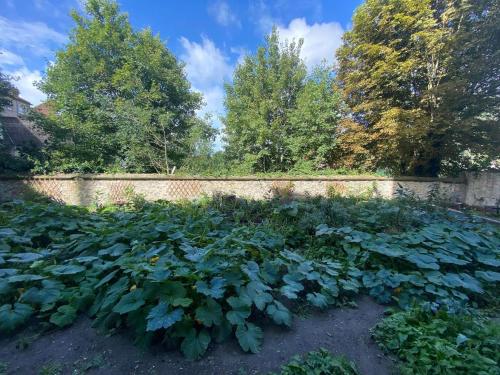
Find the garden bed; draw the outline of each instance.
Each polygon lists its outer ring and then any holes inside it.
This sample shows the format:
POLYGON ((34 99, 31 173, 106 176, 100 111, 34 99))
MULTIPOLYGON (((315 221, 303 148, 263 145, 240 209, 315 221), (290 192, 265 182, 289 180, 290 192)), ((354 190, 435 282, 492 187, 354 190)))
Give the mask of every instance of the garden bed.
POLYGON ((224 374, 266 374, 270 371, 278 371, 280 366, 289 360, 292 356, 323 348, 335 354, 342 354, 355 363, 361 374, 371 375, 390 374, 394 364, 377 346, 370 337, 369 329, 383 317, 383 307, 364 297, 358 301, 358 307, 334 309, 324 312, 317 312, 295 319, 292 327, 288 329, 275 326, 267 326, 263 329, 265 338, 261 350, 258 354, 247 354, 242 351, 236 340, 229 340, 208 350, 204 359, 197 361, 186 360, 178 351, 165 351, 162 347, 144 351, 134 346, 133 341, 125 331, 110 337, 99 333, 91 327, 91 321, 87 318, 81 317, 71 327, 46 334, 37 338, 24 350, 19 349, 19 343, 28 342, 34 333, 28 330, 20 333, 14 338, 0 340, 0 358, 9 365, 9 371, 13 374, 37 374, 41 368, 52 366, 61 370, 60 374, 85 373, 84 369, 88 368, 88 373, 112 375, 125 374, 196 374, 201 375, 224 374))
MULTIPOLYGON (((366 293, 381 305, 392 305, 404 311, 420 305, 424 313, 471 314, 479 308, 496 308, 500 243, 499 228, 474 217, 458 216, 436 206, 407 197, 391 200, 349 198, 292 200, 286 197, 265 201, 248 201, 230 197, 216 197, 196 202, 148 204, 136 198, 129 206, 84 208, 54 204, 13 202, 0 206, 0 332, 9 338, 27 327, 35 331, 51 331, 58 327, 66 330, 52 334, 67 342, 77 341, 90 322, 81 316, 91 317, 92 326, 102 333, 124 333, 128 343, 155 350, 180 351, 187 359, 203 361, 185 368, 207 367, 211 356, 226 352, 224 362, 232 371, 235 363, 244 363, 248 371, 274 369, 290 355, 325 346, 336 353, 341 351, 357 362, 363 374, 370 370, 358 349, 363 348, 369 351, 368 328, 374 325, 382 310, 363 299, 361 309, 352 311, 343 335, 335 314, 346 314, 333 308, 350 304, 366 293), (339 347, 328 339, 328 332, 338 339, 339 347), (257 354, 242 361, 244 352, 257 354), (286 339, 286 329, 291 329, 292 339, 286 339), (367 319, 360 317, 371 309, 367 319), (311 319, 296 319, 311 314, 311 319), (277 355, 276 348, 287 354, 277 355), (234 341, 241 347, 236 352, 234 341)), ((480 347, 480 357, 493 361, 491 347, 480 347)), ((112 362, 130 364, 127 349, 112 362)), ((465 344, 457 348, 458 358, 471 349, 465 344)), ((5 352, 6 358, 17 358, 10 352, 5 352)), ((369 355, 368 360, 375 366, 375 358, 369 355)), ((51 345, 42 345, 50 352, 51 345)), ((380 342, 385 349, 393 348, 380 342)))

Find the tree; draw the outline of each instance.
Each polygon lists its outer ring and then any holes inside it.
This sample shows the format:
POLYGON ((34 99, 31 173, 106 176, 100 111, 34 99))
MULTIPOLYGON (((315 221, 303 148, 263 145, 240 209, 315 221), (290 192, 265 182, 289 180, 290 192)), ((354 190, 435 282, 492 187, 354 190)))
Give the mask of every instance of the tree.
POLYGON ((456 29, 455 37, 450 41, 452 54, 447 71, 447 78, 436 88, 436 94, 441 98, 440 111, 441 121, 448 123, 447 146, 446 154, 451 156, 445 160, 445 168, 452 173, 459 170, 488 167, 492 159, 500 159, 500 22, 500 2, 489 0, 463 0, 446 7, 446 2, 441 1, 440 19, 456 29))
POLYGON ((303 87, 306 74, 306 68, 299 55, 302 41, 280 44, 276 27, 266 39, 265 45, 259 48, 256 55, 246 57, 243 63, 238 66, 235 71, 232 84, 226 84, 226 91, 225 104, 227 113, 223 121, 226 130, 227 152, 230 158, 241 162, 250 161, 255 171, 265 171, 285 170, 292 165, 292 156, 287 146, 287 139, 290 128, 290 113, 295 107, 297 96, 303 87))
POLYGON ((339 63, 338 82, 344 93, 344 97, 352 112, 352 120, 344 130, 341 140, 362 140, 360 153, 372 155, 368 163, 371 168, 388 168, 395 173, 436 176, 445 160, 454 160, 465 148, 480 145, 490 149, 493 126, 477 118, 487 113, 490 120, 499 121, 491 105, 484 103, 477 105, 472 116, 464 116, 469 107, 468 103, 453 105, 454 97, 470 92, 474 98, 473 102, 480 103, 483 95, 498 103, 498 95, 480 85, 474 87, 474 80, 466 83, 468 74, 477 75, 476 81, 498 87, 498 71, 495 67, 488 74, 484 68, 481 73, 475 65, 482 59, 491 63, 498 60, 498 53, 494 53, 494 43, 487 48, 487 44, 498 40, 498 25, 494 21, 498 15, 498 6, 494 1, 402 0, 368 0, 354 12, 353 29, 344 35, 344 44, 337 53, 339 63), (476 54, 469 54, 467 45, 476 47, 476 54), (480 34, 479 29, 484 33, 482 42, 478 43, 480 34), (460 58, 469 60, 466 68, 460 58), (481 54, 489 49, 488 59, 481 54), (469 22, 471 27, 464 27, 469 22))
POLYGON ((340 119, 343 104, 340 92, 335 88, 332 70, 325 66, 318 66, 306 80, 304 86, 297 96, 296 105, 290 115, 290 130, 286 137, 287 143, 294 163, 299 163, 305 161, 311 162, 314 168, 332 167, 334 162, 334 153, 337 147, 336 141, 338 129, 338 123, 340 119))
POLYGON ((49 160, 52 169, 67 171, 88 171, 97 172, 116 169, 138 172, 156 171, 165 172, 178 163, 186 156, 186 146, 192 126, 198 121, 194 112, 201 106, 201 97, 192 91, 183 71, 183 67, 166 47, 160 38, 147 29, 137 32, 132 29, 126 15, 119 12, 117 3, 106 0, 88 0, 85 7, 86 15, 71 13, 76 25, 65 48, 57 53, 55 63, 49 67, 40 87, 47 94, 53 113, 48 119, 38 119, 39 125, 50 135, 49 160))
POLYGON ((0 71, 0 112, 2 112, 5 106, 10 103, 10 99, 9 96, 11 92, 14 88, 11 83, 8 77, 0 71))
POLYGON ((241 169, 261 172, 289 170, 297 164, 308 163, 313 168, 323 168, 332 164, 336 133, 342 102, 340 96, 335 88, 331 69, 325 66, 316 67, 311 74, 307 73, 306 67, 300 56, 302 40, 280 43, 278 32, 274 29, 267 38, 265 45, 259 48, 256 55, 248 56, 243 63, 236 68, 232 85, 227 83, 225 103, 227 114, 223 121, 226 127, 228 158, 243 165, 241 169))

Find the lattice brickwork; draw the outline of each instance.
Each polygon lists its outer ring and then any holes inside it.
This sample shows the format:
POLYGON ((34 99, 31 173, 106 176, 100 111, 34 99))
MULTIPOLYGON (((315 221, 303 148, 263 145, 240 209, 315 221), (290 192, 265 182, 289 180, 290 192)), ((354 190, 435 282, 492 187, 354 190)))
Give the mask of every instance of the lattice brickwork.
POLYGON ((167 194, 170 199, 174 200, 185 199, 189 199, 199 197, 202 192, 202 187, 200 182, 195 180, 178 180, 176 181, 169 181, 167 187, 167 194))
POLYGON ((64 197, 61 186, 59 181, 55 179, 34 179, 29 181, 28 186, 32 189, 38 193, 43 195, 56 202, 60 203, 64 203, 64 197))
POLYGON ((131 194, 134 192, 134 188, 132 184, 128 182, 124 181, 119 181, 113 183, 110 187, 109 191, 108 196, 109 201, 114 204, 124 204, 128 202, 129 196, 131 194))

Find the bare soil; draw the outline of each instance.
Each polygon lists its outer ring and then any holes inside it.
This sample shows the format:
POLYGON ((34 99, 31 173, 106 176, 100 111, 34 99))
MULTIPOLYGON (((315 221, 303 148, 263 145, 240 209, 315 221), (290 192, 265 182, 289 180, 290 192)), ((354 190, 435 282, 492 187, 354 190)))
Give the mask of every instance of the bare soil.
POLYGON ((323 312, 315 312, 305 318, 295 317, 292 329, 284 329, 276 326, 264 327, 264 340, 261 352, 257 354, 247 354, 242 351, 236 341, 232 339, 222 344, 215 344, 210 347, 205 357, 198 361, 188 361, 177 351, 167 351, 158 347, 145 351, 137 348, 126 334, 118 334, 111 336, 102 335, 91 327, 91 320, 85 317, 80 317, 74 325, 66 329, 44 334, 37 338, 24 349, 18 348, 30 335, 29 331, 22 332, 13 337, 0 339, 0 362, 7 366, 7 374, 20 375, 41 373, 45 375, 62 374, 66 375, 89 374, 115 375, 134 374, 187 374, 205 375, 220 374, 266 374, 270 371, 278 371, 281 365, 289 361, 292 356, 323 348, 334 354, 344 354, 355 363, 362 375, 389 375, 394 373, 394 362, 382 353, 371 338, 369 330, 383 317, 384 307, 377 304, 368 297, 361 297, 357 302, 358 308, 343 308, 333 309, 323 312), (52 367, 54 372, 46 371, 52 367))

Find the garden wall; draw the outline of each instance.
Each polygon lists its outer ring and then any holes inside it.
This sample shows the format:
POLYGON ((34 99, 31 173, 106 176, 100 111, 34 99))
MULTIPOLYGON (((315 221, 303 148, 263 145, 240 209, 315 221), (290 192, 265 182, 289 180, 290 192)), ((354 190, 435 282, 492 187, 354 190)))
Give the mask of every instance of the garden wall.
POLYGON ((292 190, 294 195, 303 196, 326 195, 328 190, 333 190, 342 195, 368 194, 388 198, 392 198, 400 187, 412 192, 423 198, 427 197, 430 191, 434 191, 456 203, 463 203, 470 206, 487 207, 496 207, 500 201, 500 173, 486 172, 478 174, 467 174, 462 179, 440 179, 409 177, 389 178, 370 176, 295 177, 277 178, 241 177, 223 178, 185 177, 150 174, 115 174, 35 176, 30 177, 16 176, 0 176, 0 200, 4 201, 32 193, 39 193, 69 204, 88 205, 94 203, 112 202, 117 203, 124 202, 133 194, 141 194, 148 200, 169 200, 192 199, 206 195, 210 196, 217 193, 227 194, 256 199, 261 199, 271 196, 274 190, 292 190))

